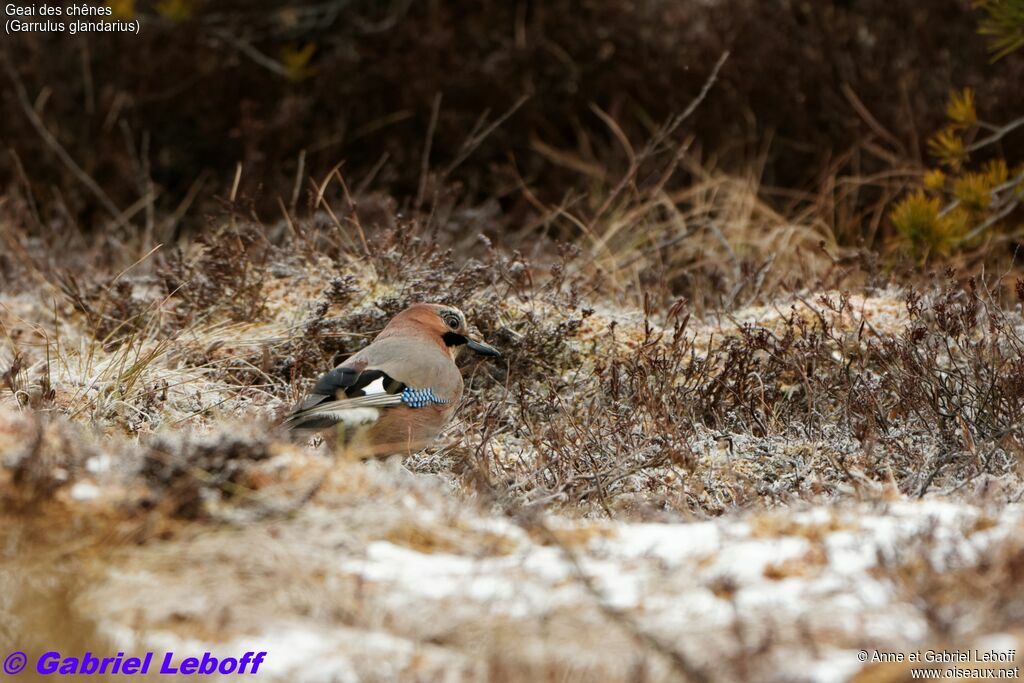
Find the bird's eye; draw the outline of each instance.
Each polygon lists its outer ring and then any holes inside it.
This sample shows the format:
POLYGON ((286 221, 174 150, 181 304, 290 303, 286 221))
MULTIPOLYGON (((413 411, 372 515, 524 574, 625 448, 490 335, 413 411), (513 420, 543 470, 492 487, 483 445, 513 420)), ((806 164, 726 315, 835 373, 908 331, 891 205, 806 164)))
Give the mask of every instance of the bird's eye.
POLYGON ((457 316, 449 314, 444 317, 444 321, 450 328, 455 329, 459 329, 461 325, 461 321, 457 316))

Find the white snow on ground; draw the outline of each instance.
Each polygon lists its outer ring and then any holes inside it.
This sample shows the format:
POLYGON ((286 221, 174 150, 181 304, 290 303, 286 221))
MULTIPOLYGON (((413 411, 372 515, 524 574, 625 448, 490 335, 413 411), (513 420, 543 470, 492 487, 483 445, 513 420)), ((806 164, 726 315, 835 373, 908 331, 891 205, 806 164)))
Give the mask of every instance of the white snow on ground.
MULTIPOLYGON (((711 673, 713 680, 728 680, 729 671, 716 671, 716 663, 739 656, 737 632, 748 645, 770 637, 777 648, 769 681, 787 677, 825 683, 846 680, 863 666, 855 655, 870 642, 891 650, 919 646, 929 631, 923 616, 879 569, 879 558, 920 554, 937 570, 972 565, 986 552, 1024 530, 1024 508, 1010 505, 991 518, 978 507, 950 502, 904 500, 881 504, 762 513, 701 522, 668 524, 618 524, 551 519, 551 529, 562 545, 544 544, 520 528, 493 518, 465 516, 459 520, 462 534, 485 532, 505 541, 506 551, 489 555, 467 543, 464 551, 411 546, 370 536, 363 545, 312 531, 325 517, 306 511, 288 524, 319 536, 319 545, 281 546, 281 559, 330 573, 325 585, 358 584, 358 610, 373 612, 375 629, 328 622, 289 609, 287 601, 273 595, 262 596, 257 623, 240 624, 213 643, 187 637, 161 623, 148 624, 138 610, 109 610, 100 627, 122 647, 130 644, 192 652, 211 649, 229 656, 260 648, 269 652, 264 680, 359 681, 374 666, 386 661, 396 681, 413 671, 431 671, 432 680, 480 681, 484 671, 466 649, 436 645, 430 634, 449 628, 593 614, 594 629, 606 628, 596 604, 611 608, 711 673), (805 641, 810 632, 821 642, 809 649, 805 641)), ((226 599, 207 583, 189 578, 190 568, 178 565, 174 583, 158 573, 111 576, 108 589, 137 595, 157 585, 200 613, 216 614, 226 599)), ((416 525, 454 532, 428 509, 416 514, 416 525)), ((218 577, 246 570, 243 557, 219 554, 220 561, 237 563, 238 567, 217 569, 218 577)), ((577 646, 576 653, 590 667, 615 653, 588 652, 577 646)), ((182 549, 209 571, 202 547, 182 549)), ((276 526, 273 538, 286 538, 288 529, 276 526)), ((321 597, 325 604, 340 598, 329 590, 321 597)), ((357 609, 342 599, 342 609, 357 609)))

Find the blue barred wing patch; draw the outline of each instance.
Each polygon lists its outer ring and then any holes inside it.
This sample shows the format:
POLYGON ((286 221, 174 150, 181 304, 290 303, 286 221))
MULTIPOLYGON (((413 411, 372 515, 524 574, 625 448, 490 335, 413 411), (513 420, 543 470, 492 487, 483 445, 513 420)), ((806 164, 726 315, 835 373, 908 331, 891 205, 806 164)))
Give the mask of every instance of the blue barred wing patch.
POLYGON ((403 403, 412 408, 420 408, 435 404, 444 404, 449 403, 449 401, 438 397, 432 389, 414 389, 410 387, 406 387, 401 393, 403 403))

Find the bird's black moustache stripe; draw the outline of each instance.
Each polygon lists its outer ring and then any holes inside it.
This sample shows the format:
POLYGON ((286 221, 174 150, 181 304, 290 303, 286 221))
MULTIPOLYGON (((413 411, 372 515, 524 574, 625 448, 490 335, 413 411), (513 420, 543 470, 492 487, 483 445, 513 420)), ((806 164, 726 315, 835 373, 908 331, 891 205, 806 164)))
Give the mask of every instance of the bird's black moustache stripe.
POLYGON ((466 344, 468 339, 464 336, 454 332, 446 332, 442 337, 443 340, 448 347, 466 344))

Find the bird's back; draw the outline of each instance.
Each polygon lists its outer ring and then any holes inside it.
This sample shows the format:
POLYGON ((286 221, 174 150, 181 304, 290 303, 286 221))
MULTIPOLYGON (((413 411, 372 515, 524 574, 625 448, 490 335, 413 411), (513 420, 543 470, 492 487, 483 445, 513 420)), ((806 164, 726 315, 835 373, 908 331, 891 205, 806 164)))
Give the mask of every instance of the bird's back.
POLYGON ((347 453, 354 458, 381 457, 398 453, 411 453, 430 443, 450 419, 463 394, 463 379, 451 356, 440 346, 428 340, 406 337, 388 337, 377 340, 322 377, 313 393, 301 401, 292 413, 296 417, 338 401, 338 410, 297 421, 294 428, 303 431, 335 428, 347 453), (388 406, 370 406, 365 404, 377 401, 376 395, 399 392, 404 389, 429 392, 430 400, 405 402, 388 406), (345 398, 351 403, 355 395, 364 404, 346 409, 345 398))
POLYGON ((358 368, 362 371, 378 369, 407 386, 419 389, 432 389, 439 397, 455 404, 461 397, 463 389, 463 378, 451 357, 443 348, 429 340, 407 337, 388 337, 377 340, 345 361, 340 367, 358 368))

